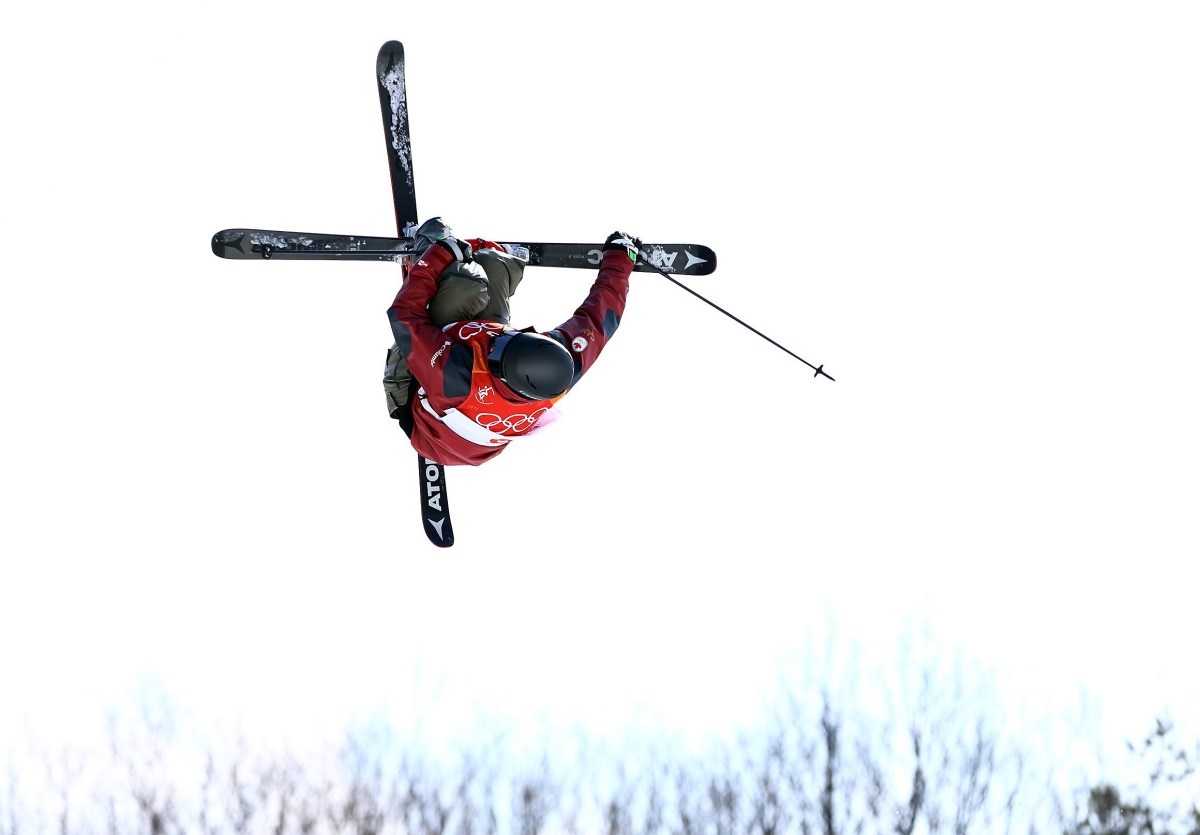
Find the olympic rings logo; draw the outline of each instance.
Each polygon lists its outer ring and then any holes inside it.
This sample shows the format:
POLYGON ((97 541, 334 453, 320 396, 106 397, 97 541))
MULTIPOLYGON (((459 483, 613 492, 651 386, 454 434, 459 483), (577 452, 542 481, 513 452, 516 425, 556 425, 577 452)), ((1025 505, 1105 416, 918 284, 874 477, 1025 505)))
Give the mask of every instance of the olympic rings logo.
POLYGON ((459 330, 458 337, 463 340, 468 340, 474 337, 481 332, 498 332, 504 330, 504 325, 489 322, 469 321, 462 324, 459 330))
POLYGON ((505 431, 515 432, 519 433, 533 427, 548 408, 543 407, 528 415, 520 414, 511 415, 506 418, 494 413, 480 413, 475 419, 476 423, 491 431, 499 433, 505 431))

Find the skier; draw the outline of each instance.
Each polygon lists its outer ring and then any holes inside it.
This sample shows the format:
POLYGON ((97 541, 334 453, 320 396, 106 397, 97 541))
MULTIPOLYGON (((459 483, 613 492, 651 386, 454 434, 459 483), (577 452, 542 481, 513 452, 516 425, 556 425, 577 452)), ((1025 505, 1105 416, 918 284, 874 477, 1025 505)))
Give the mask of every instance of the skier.
POLYGON ((383 382, 390 416, 398 420, 420 456, 445 465, 479 465, 501 453, 511 441, 549 425, 555 418, 554 405, 590 368, 616 330, 624 310, 630 275, 639 256, 641 240, 617 231, 605 239, 598 274, 585 300, 570 318, 552 330, 516 329, 511 326, 509 300, 522 278, 525 263, 486 238, 459 239, 438 216, 423 223, 414 234, 415 263, 409 270, 388 314, 395 341, 388 353, 383 382))

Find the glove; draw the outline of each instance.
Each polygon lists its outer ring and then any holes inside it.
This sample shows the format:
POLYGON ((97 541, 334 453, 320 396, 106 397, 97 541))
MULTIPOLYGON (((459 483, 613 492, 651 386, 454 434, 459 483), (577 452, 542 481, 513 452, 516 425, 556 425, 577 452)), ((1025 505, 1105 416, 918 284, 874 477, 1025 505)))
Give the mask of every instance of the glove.
POLYGON ((614 232, 606 238, 602 251, 624 251, 632 261, 636 264, 638 259, 642 243, 640 239, 621 232, 614 232))
POLYGON ((444 223, 440 217, 431 217, 417 228, 413 234, 413 251, 419 255, 433 245, 439 245, 451 253, 457 261, 471 261, 473 254, 470 244, 456 238, 449 226, 444 223))

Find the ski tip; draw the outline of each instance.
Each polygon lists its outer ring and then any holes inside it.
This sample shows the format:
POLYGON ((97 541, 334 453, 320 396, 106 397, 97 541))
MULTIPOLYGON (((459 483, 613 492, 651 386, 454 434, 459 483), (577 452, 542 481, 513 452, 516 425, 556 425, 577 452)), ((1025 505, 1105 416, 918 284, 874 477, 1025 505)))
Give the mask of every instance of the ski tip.
POLYGON ((223 229, 214 234, 211 239, 211 249, 214 255, 223 258, 231 257, 239 249, 245 234, 244 230, 238 229, 223 229))

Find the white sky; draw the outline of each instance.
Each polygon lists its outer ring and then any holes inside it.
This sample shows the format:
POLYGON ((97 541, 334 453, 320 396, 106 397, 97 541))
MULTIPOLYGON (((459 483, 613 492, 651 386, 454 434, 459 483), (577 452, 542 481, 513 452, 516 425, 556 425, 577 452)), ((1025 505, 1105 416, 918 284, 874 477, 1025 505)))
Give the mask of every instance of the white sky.
MULTIPOLYGON (((1196 709, 1197 405, 1200 185, 1200 10, 1190 3, 813 3, 783 14, 765 0, 705 9, 686 4, 420 3, 217 3, 177 18, 153 4, 17 10, 4 28, 0 78, 10 125, 3 137, 4 304, 0 305, 0 369, 6 400, 0 444, 0 712, 61 729, 152 679, 198 711, 292 729, 418 700, 451 725, 471 707, 523 719, 549 717, 613 728, 638 711, 705 732, 742 720, 775 685, 775 664, 804 649, 828 620, 888 665, 895 635, 914 627, 995 671, 1013 700, 1060 712, 1091 692, 1118 733, 1139 734, 1164 707, 1185 723, 1196 709), (395 229, 372 67, 377 47, 393 37, 406 43, 418 207, 470 237, 597 242, 618 226, 653 241, 706 243, 718 250, 719 271, 690 285, 837 378, 833 384, 659 277, 637 274, 620 332, 594 371, 565 402, 561 425, 478 470, 452 469, 449 487, 458 545, 446 552, 428 545, 417 518, 414 454, 385 413, 380 381, 398 270, 379 263, 235 263, 211 256, 208 238, 225 226, 386 235, 395 229)), ((591 273, 531 270, 513 302, 518 323, 554 327, 585 294, 591 273)))

